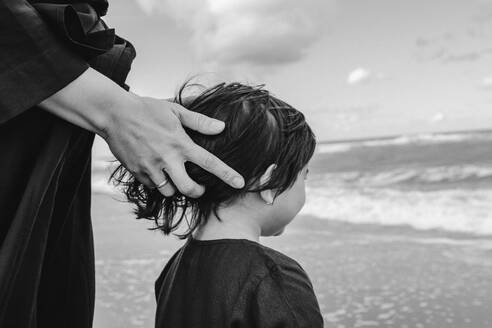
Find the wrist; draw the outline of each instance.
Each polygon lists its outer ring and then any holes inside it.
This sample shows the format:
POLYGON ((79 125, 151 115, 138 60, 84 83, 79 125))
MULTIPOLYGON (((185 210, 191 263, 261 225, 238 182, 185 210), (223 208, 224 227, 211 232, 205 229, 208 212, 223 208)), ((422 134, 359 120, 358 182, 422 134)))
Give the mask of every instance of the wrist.
POLYGON ((95 133, 106 139, 110 130, 114 125, 114 121, 123 110, 135 103, 138 97, 124 90, 107 77, 91 68, 89 69, 65 87, 39 104, 40 107, 65 120, 73 124, 95 133))
POLYGON ((98 99, 94 99, 94 107, 98 109, 98 115, 95 115, 95 119, 93 123, 96 129, 96 134, 97 134, 107 141, 111 133, 116 129, 118 129, 122 118, 131 115, 131 111, 137 109, 141 100, 140 97, 130 92, 124 90, 117 86, 118 89, 113 89, 112 92, 102 95, 98 99))

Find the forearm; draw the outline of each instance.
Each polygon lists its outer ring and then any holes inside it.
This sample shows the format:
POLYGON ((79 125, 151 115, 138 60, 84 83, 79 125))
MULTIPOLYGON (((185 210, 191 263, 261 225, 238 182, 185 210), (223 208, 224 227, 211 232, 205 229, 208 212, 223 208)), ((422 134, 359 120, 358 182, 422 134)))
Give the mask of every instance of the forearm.
POLYGON ((136 101, 137 96, 124 90, 108 78, 92 68, 88 68, 83 74, 59 91, 39 104, 40 107, 65 120, 73 124, 95 133, 106 139, 108 126, 115 116, 118 110, 129 106, 136 101))

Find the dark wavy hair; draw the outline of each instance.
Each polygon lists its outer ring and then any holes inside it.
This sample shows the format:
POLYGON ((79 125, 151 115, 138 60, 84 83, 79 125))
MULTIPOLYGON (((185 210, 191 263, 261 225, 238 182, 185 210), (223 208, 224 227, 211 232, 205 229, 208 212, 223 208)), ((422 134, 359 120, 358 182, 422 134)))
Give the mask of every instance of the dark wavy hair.
POLYGON ((212 174, 191 162, 186 162, 185 167, 188 174, 193 180, 205 187, 205 192, 198 198, 192 198, 182 194, 177 190, 173 196, 165 197, 158 190, 149 188, 142 184, 121 164, 111 173, 110 180, 122 187, 128 201, 136 205, 134 212, 138 219, 155 220, 156 227, 151 229, 159 229, 166 235, 177 230, 184 218, 189 226, 184 234, 173 233, 181 239, 189 237, 195 229, 207 220, 212 211, 221 220, 217 212, 219 205, 226 205, 249 192, 257 192, 268 189, 275 189, 274 198, 291 187, 295 182, 299 173, 307 164, 313 155, 316 144, 316 137, 307 123, 303 114, 285 102, 271 95, 262 85, 250 86, 238 83, 222 83, 204 90, 197 97, 185 97, 185 93, 196 84, 185 83, 180 89, 174 101, 193 111, 224 121, 226 128, 218 135, 205 135, 184 127, 187 133, 195 143, 212 153, 243 176, 246 184, 242 189, 233 188, 212 174), (276 164, 269 181, 254 188, 261 176, 272 163, 276 164))

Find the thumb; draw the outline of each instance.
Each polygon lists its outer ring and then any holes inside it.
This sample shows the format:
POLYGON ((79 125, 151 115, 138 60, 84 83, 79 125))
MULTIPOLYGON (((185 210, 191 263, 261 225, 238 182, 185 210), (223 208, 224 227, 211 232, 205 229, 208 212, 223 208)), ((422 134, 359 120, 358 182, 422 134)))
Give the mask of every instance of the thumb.
POLYGON ((218 134, 224 129, 225 125, 223 121, 209 117, 203 114, 191 111, 183 107, 181 107, 177 110, 178 116, 182 124, 182 125, 201 133, 206 134, 218 134))

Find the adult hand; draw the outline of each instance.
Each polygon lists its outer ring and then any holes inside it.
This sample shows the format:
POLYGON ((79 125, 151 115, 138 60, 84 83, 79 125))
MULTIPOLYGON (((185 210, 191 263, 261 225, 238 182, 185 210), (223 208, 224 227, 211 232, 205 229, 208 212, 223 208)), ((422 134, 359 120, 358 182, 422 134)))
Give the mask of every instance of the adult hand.
POLYGON ((219 134, 225 126, 223 122, 189 110, 175 103, 159 99, 143 97, 125 91, 108 78, 90 68, 68 85, 41 103, 40 107, 74 124, 98 134, 105 139, 116 158, 141 182, 149 187, 155 187, 166 179, 163 169, 167 172, 175 187, 170 182, 158 190, 167 197, 175 193, 175 188, 188 197, 198 197, 204 193, 204 187, 196 183, 187 175, 184 165, 185 161, 191 161, 215 175, 231 186, 241 188, 244 184, 243 178, 235 171, 215 156, 193 142, 183 129, 184 126, 205 134, 219 134))
MULTIPOLYGON (((188 160, 200 166, 234 187, 239 188, 244 185, 242 177, 218 158, 193 142, 183 129, 183 125, 204 134, 219 134, 225 126, 223 122, 189 110, 175 103, 170 101, 134 95, 133 104, 126 106, 120 110, 107 127, 105 139, 113 153, 128 170, 141 182, 149 187, 155 187, 167 178, 162 170, 164 170, 181 193, 193 197, 199 197, 204 191, 204 187, 196 183, 187 175, 184 164, 188 160)), ((162 194, 169 196, 175 193, 175 187, 169 183, 159 189, 162 194)))

